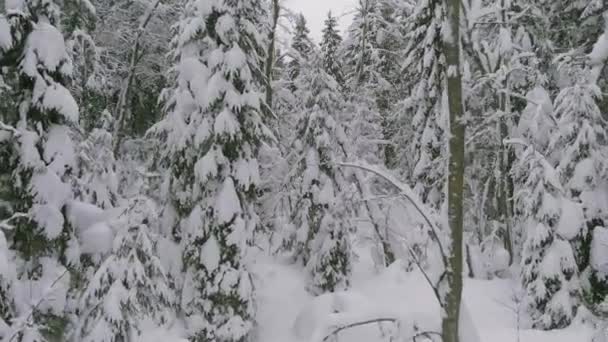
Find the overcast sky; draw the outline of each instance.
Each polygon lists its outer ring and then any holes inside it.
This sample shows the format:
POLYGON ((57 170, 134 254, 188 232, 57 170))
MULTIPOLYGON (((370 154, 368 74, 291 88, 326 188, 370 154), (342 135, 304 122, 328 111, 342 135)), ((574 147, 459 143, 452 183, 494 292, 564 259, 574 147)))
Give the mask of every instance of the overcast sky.
POLYGON ((305 16, 308 22, 312 37, 316 42, 320 41, 322 26, 329 10, 331 10, 333 15, 339 17, 341 35, 343 34, 345 29, 350 23, 350 14, 355 7, 357 0, 286 0, 286 6, 296 12, 302 12, 305 16))

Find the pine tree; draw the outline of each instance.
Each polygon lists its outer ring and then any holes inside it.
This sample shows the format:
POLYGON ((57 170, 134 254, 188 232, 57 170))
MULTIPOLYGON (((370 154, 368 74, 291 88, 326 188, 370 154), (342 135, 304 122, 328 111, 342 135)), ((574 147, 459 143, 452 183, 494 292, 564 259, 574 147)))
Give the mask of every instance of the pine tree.
POLYGON ((332 76, 341 88, 345 86, 345 82, 341 65, 339 61, 339 51, 342 39, 337 28, 338 24, 337 18, 332 15, 331 11, 330 11, 324 23, 323 33, 321 45, 321 50, 323 61, 323 69, 331 76, 332 76))
POLYGON ((192 341, 246 341, 253 324, 253 292, 244 258, 247 246, 259 224, 259 219, 254 209, 260 180, 257 157, 260 141, 271 134, 262 121, 260 105, 263 86, 260 73, 262 44, 256 31, 257 23, 264 15, 260 0, 213 0, 201 6, 199 1, 191 1, 186 4, 174 39, 177 77, 174 88, 169 91, 167 118, 154 129, 165 133, 167 146, 164 152, 170 167, 170 204, 177 220, 173 234, 182 243, 185 272, 181 305, 192 341))
POLYGON ((517 213, 522 217, 522 224, 525 224, 526 238, 522 255, 522 284, 525 291, 525 304, 532 321, 532 326, 537 329, 554 329, 568 326, 576 314, 579 298, 578 271, 572 248, 568 242, 562 238, 558 229, 563 212, 562 204, 568 199, 563 198, 563 192, 557 171, 550 164, 534 147, 530 146, 524 152, 515 168, 515 178, 520 187, 516 197, 517 213))
POLYGON ((15 308, 9 339, 16 341, 36 341, 63 340, 67 321, 66 306, 67 292, 70 288, 70 268, 79 262, 78 243, 65 216, 65 205, 73 196, 68 180, 75 165, 75 155, 69 127, 78 123, 78 106, 66 86, 70 78, 72 66, 62 34, 59 30, 62 7, 57 2, 34 0, 7 4, 7 16, 0 16, 0 61, 4 80, 9 82, 15 99, 0 116, 4 133, 10 133, 0 140, 0 154, 3 160, 1 201, 11 204, 10 208, 1 219, 16 218, 10 222, 13 226, 8 242, 11 250, 15 253, 19 280, 13 288, 12 294, 15 308))
POLYGON ((333 115, 340 107, 341 98, 336 81, 324 71, 319 60, 314 60, 307 64, 297 80, 298 91, 296 95, 304 99, 305 106, 299 116, 293 149, 296 153, 290 180, 295 192, 292 199, 294 205, 291 215, 292 226, 295 230, 286 243, 293 250, 296 260, 304 264, 311 275, 310 290, 316 294, 344 289, 348 286, 351 269, 351 252, 349 230, 349 214, 345 204, 348 186, 336 164, 337 149, 341 142, 339 140, 342 135, 340 125, 333 115))
POLYGON ((135 341, 142 332, 143 324, 151 322, 159 326, 166 324, 176 314, 171 312, 175 300, 173 291, 170 287, 169 281, 158 256, 157 238, 154 234, 151 226, 157 224, 156 207, 152 201, 144 197, 129 200, 125 212, 111 224, 117 233, 114 239, 112 252, 101 264, 89 281, 81 296, 79 307, 80 328, 76 340, 85 342, 106 342, 135 341))

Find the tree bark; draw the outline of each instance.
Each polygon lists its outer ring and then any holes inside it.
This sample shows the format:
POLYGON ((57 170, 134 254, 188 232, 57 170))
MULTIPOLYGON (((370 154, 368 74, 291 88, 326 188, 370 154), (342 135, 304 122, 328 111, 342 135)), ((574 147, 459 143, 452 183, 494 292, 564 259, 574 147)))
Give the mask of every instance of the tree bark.
POLYGON ((273 103, 273 91, 272 89, 273 73, 275 58, 275 51, 276 31, 279 17, 280 13, 280 9, 279 0, 272 0, 272 25, 271 30, 269 33, 269 42, 267 50, 265 67, 266 85, 266 105, 269 111, 273 110, 272 109, 273 103))
POLYGON ((451 234, 451 247, 448 253, 448 263, 445 274, 446 290, 444 305, 445 310, 442 325, 443 342, 459 342, 459 320, 463 280, 462 274, 463 270, 463 204, 465 125, 463 118, 462 82, 460 54, 460 16, 461 0, 444 0, 446 7, 446 22, 444 28, 443 50, 446 57, 447 67, 447 83, 450 133, 449 140, 448 189, 448 221, 451 234))
POLYGON ((140 19, 140 24, 133 42, 134 44, 130 55, 126 78, 123 81, 123 85, 120 92, 117 106, 116 117, 117 119, 115 127, 113 149, 114 153, 118 154, 124 135, 125 123, 127 119, 129 101, 130 93, 135 75, 136 68, 141 59, 142 56, 140 52, 141 46, 141 39, 146 29, 161 1, 162 0, 156 0, 148 10, 140 19))
MULTIPOLYGON (((512 181, 510 172, 512 165, 510 155, 510 149, 504 144, 504 140, 509 137, 509 130, 507 122, 507 114, 511 112, 511 107, 509 95, 504 93, 499 94, 500 108, 503 114, 499 121, 500 144, 501 148, 499 153, 500 163, 500 174, 498 200, 499 219, 502 223, 502 230, 503 245, 509 254, 509 267, 513 261, 513 249, 511 223, 511 217, 509 207, 509 185, 512 181)), ((507 4, 505 0, 501 0, 501 22, 506 23, 508 19, 506 14, 507 8, 507 4)), ((504 88, 509 90, 509 78, 507 75, 504 81, 504 88)), ((505 58, 506 62, 509 59, 505 58)))

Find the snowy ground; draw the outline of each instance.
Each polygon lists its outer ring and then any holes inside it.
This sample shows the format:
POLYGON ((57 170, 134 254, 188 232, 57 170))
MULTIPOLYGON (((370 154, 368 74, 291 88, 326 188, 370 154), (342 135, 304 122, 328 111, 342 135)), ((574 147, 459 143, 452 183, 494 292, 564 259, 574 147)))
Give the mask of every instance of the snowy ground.
MULTIPOLYGON (((439 331, 439 309, 431 291, 418 271, 407 273, 395 265, 377 275, 370 268, 365 275, 365 268, 358 269, 350 292, 313 298, 305 291, 303 274, 301 270, 266 259, 258 262, 254 267, 258 293, 258 321, 260 325, 258 340, 266 342, 321 342, 334 325, 364 320, 376 317, 396 317, 404 321, 415 321, 420 330, 439 331)), ((578 323, 565 330, 547 332, 532 330, 518 329, 518 307, 511 280, 480 280, 466 279, 464 292, 463 317, 461 323, 463 330, 462 342, 559 342, 590 341, 591 329, 578 323)), ((383 342, 389 339, 382 337, 382 331, 387 332, 395 326, 389 322, 380 327, 376 324, 345 330, 339 333, 338 341, 361 342, 383 342)))

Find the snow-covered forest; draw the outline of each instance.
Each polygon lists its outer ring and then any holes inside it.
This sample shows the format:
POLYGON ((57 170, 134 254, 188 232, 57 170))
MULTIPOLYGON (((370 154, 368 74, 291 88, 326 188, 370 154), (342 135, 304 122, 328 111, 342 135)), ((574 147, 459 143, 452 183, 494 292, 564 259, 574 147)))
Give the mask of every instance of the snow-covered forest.
POLYGON ((608 69, 608 6, 604 0, 357 0, 346 30, 340 30, 340 13, 327 13, 321 40, 312 40, 308 20, 279 0, 2 0, 0 6, 0 342, 608 342, 608 69))

